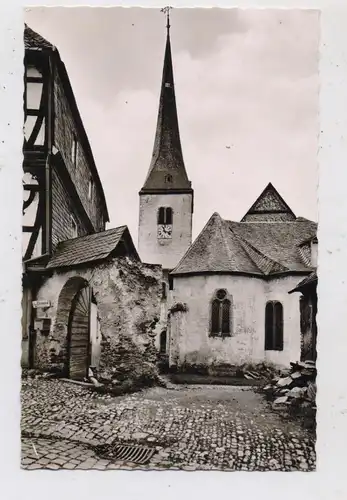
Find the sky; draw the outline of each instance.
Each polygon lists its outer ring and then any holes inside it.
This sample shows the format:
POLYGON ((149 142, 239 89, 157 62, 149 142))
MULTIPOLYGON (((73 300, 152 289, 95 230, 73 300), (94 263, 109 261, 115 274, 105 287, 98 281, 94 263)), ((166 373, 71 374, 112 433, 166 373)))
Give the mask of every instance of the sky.
MULTIPOLYGON (((193 239, 197 236, 211 215, 216 211, 225 219, 240 220, 270 181, 297 215, 317 221, 317 206, 319 118, 319 12, 313 10, 261 9, 176 9, 171 10, 171 41, 176 95, 182 147, 186 167, 194 192, 193 239)), ((47 8, 25 8, 25 22, 57 47, 66 67, 104 189, 110 216, 108 228, 127 224, 137 245, 139 200, 138 193, 144 182, 151 160, 157 117, 166 34, 166 19, 160 9, 138 8, 47 8)))

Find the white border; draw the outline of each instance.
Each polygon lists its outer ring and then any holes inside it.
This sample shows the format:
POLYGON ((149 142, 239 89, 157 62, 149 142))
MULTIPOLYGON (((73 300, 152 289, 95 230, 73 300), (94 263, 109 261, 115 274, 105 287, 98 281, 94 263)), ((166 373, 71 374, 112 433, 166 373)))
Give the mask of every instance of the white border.
MULTIPOLYGON (((234 7, 321 8, 321 58, 320 62, 321 82, 320 105, 321 129, 319 163, 319 321, 318 440, 318 471, 314 473, 291 473, 155 472, 113 471, 105 474, 92 471, 26 472, 19 469, 20 444, 19 439, 20 324, 21 270, 21 191, 22 101, 23 20, 23 3, 19 0, 1 1, 0 12, 0 215, 1 226, 0 263, 0 333, 1 337, 0 376, 1 386, 0 421, 0 471, 2 498, 50 499, 149 498, 208 497, 230 497, 278 499, 347 499, 347 485, 345 467, 345 452, 347 444, 347 399, 345 366, 347 357, 346 327, 347 303, 347 195, 347 0, 323 0, 295 2, 290 0, 274 1, 243 1, 233 5, 226 1, 211 2, 173 1, 168 3, 177 7, 234 7)), ((86 5, 84 1, 47 1, 36 1, 35 6, 86 5)), ((144 1, 141 6, 152 7, 164 6, 167 2, 144 1)), ((118 1, 106 5, 138 6, 142 3, 118 1)), ((103 6, 103 1, 89 0, 88 5, 103 6)))

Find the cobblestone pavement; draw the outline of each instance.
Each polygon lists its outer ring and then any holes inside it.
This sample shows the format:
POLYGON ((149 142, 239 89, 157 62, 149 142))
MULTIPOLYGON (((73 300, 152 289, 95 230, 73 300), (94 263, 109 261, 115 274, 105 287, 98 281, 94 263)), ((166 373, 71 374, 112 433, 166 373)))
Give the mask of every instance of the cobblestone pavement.
POLYGON ((282 420, 253 389, 228 386, 176 386, 172 389, 152 388, 135 394, 118 397, 96 394, 83 387, 58 380, 29 379, 22 382, 22 469, 95 469, 99 470, 120 469, 160 469, 209 470, 214 469, 260 471, 272 470, 291 471, 309 471, 315 469, 315 455, 313 438, 295 422, 282 420), (110 454, 113 444, 145 445, 156 450, 148 464, 142 465, 114 460, 110 454))

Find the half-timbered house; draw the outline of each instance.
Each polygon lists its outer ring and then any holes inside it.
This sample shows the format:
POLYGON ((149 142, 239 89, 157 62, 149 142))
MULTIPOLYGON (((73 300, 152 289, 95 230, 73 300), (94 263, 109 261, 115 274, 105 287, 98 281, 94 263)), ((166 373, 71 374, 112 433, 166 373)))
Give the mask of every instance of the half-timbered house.
POLYGON ((23 219, 23 267, 22 366, 57 371, 76 379, 86 378, 90 366, 114 369, 119 363, 119 356, 140 367, 143 352, 151 342, 145 342, 149 324, 153 323, 160 307, 159 298, 161 266, 145 266, 141 262, 126 226, 105 230, 109 217, 104 192, 65 66, 56 48, 26 25, 24 35, 25 48, 24 73, 23 219), (133 335, 131 341, 123 336, 127 334, 133 335), (102 336, 104 340, 104 356, 101 343, 102 336), (133 300, 137 302, 136 308, 131 306, 133 300))

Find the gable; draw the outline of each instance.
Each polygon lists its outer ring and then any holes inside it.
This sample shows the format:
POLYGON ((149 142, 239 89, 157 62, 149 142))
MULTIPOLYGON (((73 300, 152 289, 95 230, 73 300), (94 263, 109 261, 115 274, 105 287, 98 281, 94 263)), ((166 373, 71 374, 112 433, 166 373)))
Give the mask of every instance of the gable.
POLYGON ((242 219, 242 222, 284 222, 293 221, 296 219, 295 215, 271 183, 268 184, 268 185, 242 219))

